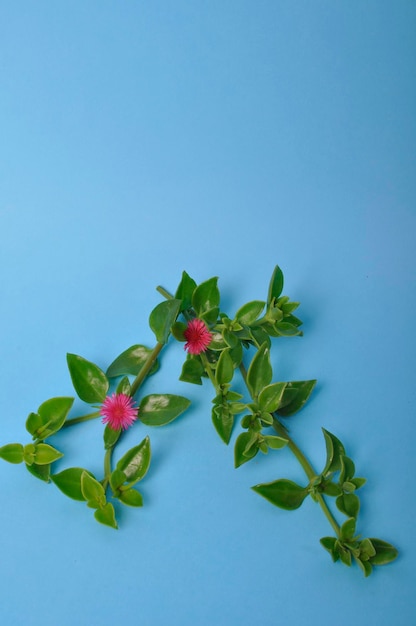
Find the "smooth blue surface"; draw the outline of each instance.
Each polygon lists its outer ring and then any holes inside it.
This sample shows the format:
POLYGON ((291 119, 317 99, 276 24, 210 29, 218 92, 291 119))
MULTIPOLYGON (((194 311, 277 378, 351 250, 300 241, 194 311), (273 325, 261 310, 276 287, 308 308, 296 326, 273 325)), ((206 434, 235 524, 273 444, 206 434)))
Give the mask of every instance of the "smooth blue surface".
MULTIPOLYGON (((302 472, 285 449, 234 470, 232 450, 220 442, 210 422, 212 389, 186 385, 177 380, 184 355, 182 345, 171 343, 163 356, 161 371, 146 384, 145 391, 180 393, 192 398, 193 408, 173 425, 150 432, 154 458, 142 488, 146 506, 122 511, 118 533, 96 523, 90 510, 30 476, 24 467, 1 462, 2 505, 0 509, 1 556, 0 618, 6 626, 78 626, 121 624, 201 626, 408 625, 415 623, 414 460, 415 422, 415 110, 416 4, 411 1, 134 1, 116 2, 2 2, 0 10, 0 386, 0 444, 26 440, 24 419, 48 397, 72 394, 64 353, 80 354, 105 368, 119 352, 136 342, 154 344, 147 317, 160 298, 154 288, 159 284, 174 290, 184 268, 198 281, 219 275, 224 307, 231 315, 244 301, 264 298, 276 262, 285 273, 285 293, 300 302, 305 337, 279 341, 272 350, 276 379, 319 378, 317 393, 293 424, 293 434, 317 468, 325 457, 321 425, 340 436, 368 483, 362 491, 361 532, 396 543, 401 552, 399 560, 365 580, 357 569, 332 563, 318 541, 331 530, 317 506, 309 501, 297 512, 280 511, 253 493, 249 486, 284 476, 302 482, 302 472)), ((93 422, 58 436, 69 465, 84 464, 99 474, 102 463, 101 423, 93 422)), ((150 430, 139 426, 129 432, 125 445, 137 443, 150 430)))

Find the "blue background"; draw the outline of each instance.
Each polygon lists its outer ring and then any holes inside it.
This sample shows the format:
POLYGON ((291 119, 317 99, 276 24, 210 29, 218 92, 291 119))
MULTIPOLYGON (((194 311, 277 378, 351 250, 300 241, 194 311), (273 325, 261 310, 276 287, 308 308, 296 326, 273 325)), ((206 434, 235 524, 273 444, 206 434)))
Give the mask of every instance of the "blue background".
MULTIPOLYGON (((333 564, 317 540, 331 529, 312 500, 294 513, 278 510, 250 490, 251 485, 284 477, 303 481, 302 472, 285 449, 234 470, 232 448, 221 443, 210 422, 212 388, 187 385, 177 380, 184 354, 182 345, 171 342, 163 357, 161 371, 147 383, 143 391, 187 394, 194 406, 176 422, 162 429, 131 428, 122 447, 136 444, 150 431, 154 455, 151 469, 141 485, 145 507, 122 510, 118 532, 95 523, 89 508, 65 498, 55 487, 35 480, 23 467, 1 462, 2 503, 0 510, 0 616, 3 624, 33 626, 109 624, 184 625, 403 625, 416 624, 414 558, 415 312, 415 126, 416 4, 410 0, 296 1, 266 0, 41 2, 2 2, 0 8, 0 355, 0 444, 26 440, 24 419, 48 397, 73 393, 65 361, 66 351, 80 354, 105 368, 117 354, 136 342, 154 345, 147 317, 160 298, 154 288, 161 283, 172 291, 185 268, 198 282, 219 275, 224 307, 231 315, 245 301, 264 298, 272 270, 279 263, 285 274, 285 293, 301 303, 304 337, 277 341, 272 353, 276 380, 318 378, 318 388, 305 410, 293 421, 292 434, 318 468, 326 455, 320 426, 339 435, 367 483, 362 492, 361 532, 396 543, 401 558, 365 580, 358 568, 333 564)), ((58 467, 83 464, 100 473, 102 461, 102 424, 97 420, 56 437, 67 455, 58 467)))

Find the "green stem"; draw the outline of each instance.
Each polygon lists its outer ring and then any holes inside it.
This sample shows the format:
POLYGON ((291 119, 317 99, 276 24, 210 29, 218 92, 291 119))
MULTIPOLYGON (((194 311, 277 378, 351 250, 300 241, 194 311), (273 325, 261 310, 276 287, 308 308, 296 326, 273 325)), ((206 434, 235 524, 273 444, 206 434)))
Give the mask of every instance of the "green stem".
POLYGON ((211 382, 214 387, 216 394, 218 394, 220 390, 211 367, 205 354, 202 352, 200 355, 201 361, 209 378, 211 382))
POLYGON ((94 419, 100 416, 100 411, 96 411, 96 412, 82 416, 77 417, 68 419, 63 425, 62 428, 63 428, 94 419))
MULTIPOLYGON (((152 352, 148 357, 142 368, 139 373, 136 377, 131 386, 131 396, 134 396, 151 369, 161 351, 165 344, 163 344, 158 342, 152 352)), ((174 296, 162 287, 158 286, 156 290, 167 299, 173 299, 174 296)))
MULTIPOLYGON (((148 356, 141 369, 131 385, 130 392, 132 398, 138 390, 149 373, 161 351, 165 344, 158 342, 152 351, 148 356)), ((117 442, 113 443, 115 444, 106 450, 104 458, 104 478, 101 482, 105 491, 109 484, 111 472, 112 472, 111 466, 111 462, 113 451, 113 449, 117 442)))
MULTIPOLYGON (((288 441, 288 446, 302 467, 310 482, 316 475, 314 469, 306 457, 294 441, 289 435, 287 431, 284 427, 278 420, 274 419, 273 426, 277 433, 288 441)), ((328 506, 322 494, 316 492, 315 496, 330 524, 339 538, 340 535, 340 528, 328 507, 328 506)))
MULTIPOLYGON (((284 426, 274 417, 273 427, 277 433, 288 441, 287 445, 301 466, 310 482, 317 474, 307 458, 290 436, 284 426)), ((331 512, 322 494, 318 493, 316 495, 316 499, 330 524, 339 538, 340 536, 340 527, 331 512)), ((248 390, 247 380, 247 376, 245 368, 243 364, 240 365, 240 370, 247 388, 248 390)))
POLYGON ((154 349, 149 355, 140 371, 133 382, 131 386, 131 390, 130 395, 134 396, 148 374, 165 344, 161 343, 157 343, 154 349))
POLYGON ((102 484, 105 490, 108 486, 111 473, 111 462, 113 449, 114 445, 106 450, 104 458, 104 480, 103 478, 102 484))
POLYGON ((318 493, 316 495, 317 500, 321 507, 326 517, 336 534, 339 539, 341 535, 341 530, 339 525, 336 521, 329 508, 322 494, 318 493))
POLYGON ((157 286, 156 289, 160 294, 168 300, 173 299, 174 297, 173 295, 164 288, 161 286, 157 286))
POLYGON ((294 455, 302 467, 305 473, 309 480, 312 480, 316 475, 315 471, 306 457, 293 440, 289 435, 287 431, 284 427, 279 421, 274 418, 273 427, 280 436, 284 438, 288 441, 288 447, 294 455))
POLYGON ((111 446, 111 447, 107 449, 105 454, 104 461, 104 474, 107 479, 110 476, 111 472, 111 460, 113 448, 113 446, 111 446))
MULTIPOLYGON (((138 390, 148 374, 165 344, 163 344, 158 342, 155 347, 149 355, 138 374, 131 385, 130 394, 133 397, 138 390)), ((104 478, 102 483, 105 490, 108 486, 111 473, 111 462, 114 445, 107 449, 104 458, 104 478)))

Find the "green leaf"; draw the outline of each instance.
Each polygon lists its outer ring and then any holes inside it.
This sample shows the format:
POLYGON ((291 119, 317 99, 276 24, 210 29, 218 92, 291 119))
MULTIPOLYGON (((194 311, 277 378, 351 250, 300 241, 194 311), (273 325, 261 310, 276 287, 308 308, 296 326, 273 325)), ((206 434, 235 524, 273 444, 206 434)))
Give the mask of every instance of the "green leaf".
POLYGON ((327 454, 326 463, 322 473, 324 476, 329 473, 337 471, 341 468, 341 459, 342 455, 345 455, 345 450, 343 445, 339 439, 334 435, 328 431, 322 428, 325 440, 327 454))
POLYGON ((187 328, 187 324, 183 323, 185 322, 176 321, 172 326, 171 328, 171 332, 173 336, 177 341, 181 342, 185 342, 186 340, 185 336, 185 332, 187 328))
POLYGON ((122 503, 126 505, 135 507, 139 507, 143 506, 143 499, 141 494, 137 490, 133 489, 129 489, 120 492, 118 498, 122 503))
POLYGON ((218 434, 224 443, 228 445, 231 435, 234 423, 234 415, 229 406, 225 398, 222 403, 216 404, 214 406, 211 413, 212 419, 213 424, 218 434))
POLYGON ((218 385, 229 384, 233 378, 234 372, 234 366, 233 361, 230 355, 230 349, 226 349, 221 352, 217 365, 215 375, 218 385))
POLYGON ((126 482, 126 478, 127 478, 124 472, 118 469, 115 469, 111 474, 109 479, 111 488, 116 495, 117 498, 118 496, 118 492, 120 487, 126 482))
POLYGON ((266 442, 264 441, 259 440, 258 445, 259 450, 264 454, 267 454, 269 450, 269 449, 266 442))
POLYGON ((67 496, 78 501, 85 501, 86 499, 81 488, 81 479, 84 472, 92 477, 89 471, 79 467, 71 467, 51 476, 53 483, 67 496))
POLYGON ((255 327, 250 329, 250 334, 255 345, 260 348, 260 346, 264 344, 265 343, 269 347, 271 346, 271 342, 268 333, 261 327, 255 327))
POLYGON ((105 504, 106 501, 104 488, 91 474, 84 470, 81 474, 81 491, 84 498, 88 503, 91 506, 95 508, 102 508, 105 504))
POLYGON ((292 326, 297 327, 301 326, 303 324, 302 320, 291 314, 284 316, 284 318, 285 322, 290 323, 292 326))
POLYGON ((281 508, 288 510, 294 510, 300 507, 308 494, 308 488, 302 487, 292 481, 285 479, 280 479, 270 483, 260 484, 251 488, 273 504, 281 508))
POLYGON ((345 521, 341 527, 340 532, 341 530, 341 540, 346 541, 353 538, 355 534, 356 530, 356 522, 355 518, 352 517, 345 521))
POLYGON ((62 427, 69 412, 72 407, 74 401, 74 397, 54 397, 41 404, 38 409, 38 414, 42 420, 43 426, 36 434, 37 438, 45 439, 58 431, 62 427))
POLYGON ((330 480, 330 481, 326 482, 325 480, 322 484, 322 493, 325 495, 333 497, 338 496, 342 494, 342 490, 340 486, 330 480))
POLYGON ((175 299, 181 300, 180 312, 190 308, 192 304, 192 296, 195 289, 197 285, 195 281, 188 275, 186 271, 183 271, 181 281, 179 285, 175 294, 175 299))
POLYGON ((33 463, 30 465, 25 465, 27 469, 32 475, 41 480, 48 483, 50 482, 51 473, 51 468, 50 464, 40 465, 33 463))
POLYGON ((280 268, 276 265, 271 278, 269 285, 268 295, 267 302, 269 305, 273 299, 277 299, 281 295, 283 288, 284 283, 284 279, 283 274, 280 268))
POLYGON ((156 337, 157 341, 162 344, 167 343, 171 328, 180 312, 181 300, 171 299, 160 303, 154 308, 149 317, 149 324, 156 337))
POLYGON ((276 322, 273 327, 274 332, 269 332, 273 336, 278 336, 289 337, 302 335, 302 331, 298 329, 297 325, 289 323, 288 321, 284 321, 280 322, 276 322))
POLYGON ((312 391, 316 384, 317 380, 311 380, 307 381, 293 381, 287 383, 281 400, 281 404, 277 411, 278 414, 284 417, 288 417, 299 411, 307 401, 312 391))
POLYGON ((247 374, 247 383, 253 398, 257 398, 261 390, 270 383, 272 376, 272 368, 270 362, 270 350, 267 344, 265 342, 257 351, 250 364, 247 374))
POLYGON ((116 394, 132 395, 131 394, 131 385, 128 377, 124 376, 119 382, 116 389, 116 394))
POLYGON ((117 523, 115 517, 115 513, 114 508, 112 504, 107 502, 103 507, 99 509, 94 512, 94 516, 97 521, 103 524, 111 527, 115 529, 118 529, 117 523))
POLYGON ((186 398, 181 396, 169 394, 153 394, 145 397, 141 400, 139 411, 139 417, 142 422, 149 426, 161 426, 169 423, 175 419, 185 411, 190 406, 190 401, 186 398))
POLYGON ((360 552, 360 559, 364 561, 368 560, 376 555, 376 550, 373 545, 370 539, 366 538, 361 541, 359 546, 360 552))
MULTIPOLYGON (((135 376, 140 372, 143 366, 147 361, 152 351, 150 348, 139 344, 135 344, 126 350, 115 359, 108 368, 106 373, 107 377, 111 378, 129 374, 135 376)), ((159 363, 156 360, 149 373, 150 375, 157 371, 159 367, 159 363)))
POLYGON ((350 567, 352 563, 352 558, 350 550, 346 547, 344 547, 338 540, 337 545, 338 553, 341 561, 347 566, 350 567))
POLYGON ((340 458, 340 473, 339 482, 341 485, 345 482, 347 482, 354 477, 355 471, 355 467, 354 462, 344 454, 340 458))
POLYGON ((26 421, 26 430, 35 438, 37 437, 36 432, 44 426, 43 420, 42 420, 41 416, 36 413, 32 412, 31 412, 28 417, 26 421))
POLYGON ((333 560, 335 562, 339 559, 339 555, 336 549, 337 539, 333 537, 325 537, 320 539, 320 542, 323 547, 330 553, 333 560))
POLYGON ((230 349, 229 353, 231 358, 233 362, 234 368, 238 368, 241 363, 243 358, 243 348, 241 342, 239 341, 236 346, 230 349))
POLYGON ((219 308, 215 307, 206 311, 199 316, 201 320, 202 320, 209 326, 216 323, 217 321, 218 316, 219 312, 219 308))
POLYGON ((75 399, 71 397, 56 397, 48 400, 41 404, 37 413, 30 413, 26 422, 26 428, 31 435, 36 439, 45 439, 55 433, 62 427, 75 399))
POLYGON ((24 449, 22 444, 18 443, 11 443, 0 447, 0 458, 10 463, 17 464, 22 463, 24 458, 24 449))
POLYGON ((265 327, 270 334, 276 336, 280 335, 275 330, 275 323, 283 321, 283 313, 279 307, 270 304, 267 309, 266 314, 264 320, 261 320, 263 327, 265 324, 265 327))
POLYGON ((273 425, 274 419, 270 412, 262 411, 259 416, 259 418, 264 426, 271 426, 273 425))
POLYGON ((290 316, 290 315, 293 311, 297 309, 300 303, 298 302, 291 302, 287 296, 281 296, 283 297, 279 297, 276 303, 277 307, 280 308, 285 317, 290 316))
POLYGON ((35 459, 35 445, 32 443, 28 444, 26 444, 23 449, 23 459, 26 464, 29 465, 33 464, 35 459))
MULTIPOLYGON (((244 415, 241 420, 241 424, 242 428, 246 429, 250 428, 253 422, 254 418, 253 414, 251 412, 250 414, 244 415)), ((245 408, 249 408, 248 406, 245 408)))
POLYGON ((358 489, 362 487, 367 481, 365 478, 359 477, 353 477, 355 478, 351 478, 350 481, 355 487, 355 489, 358 489))
POLYGON ((209 345, 209 349, 215 351, 221 351, 228 347, 228 345, 225 341, 222 334, 216 330, 212 330, 212 337, 211 341, 209 345))
POLYGON ((113 429, 106 425, 103 435, 105 449, 107 450, 113 447, 117 442, 121 434, 122 430, 121 428, 116 430, 113 429))
POLYGON ((223 329, 223 337, 226 344, 229 348, 233 349, 237 347, 239 343, 239 339, 235 333, 227 329, 223 329))
POLYGON ((267 445, 270 449, 280 449, 286 446, 288 442, 288 440, 278 436, 270 436, 268 435, 264 437, 264 440, 267 445))
MULTIPOLYGON (((243 398, 243 395, 237 392, 230 390, 227 393, 227 400, 231 402, 237 402, 243 398)), ((241 412, 247 406, 244 404, 240 403, 243 408, 239 409, 238 413, 239 412, 241 412)))
POLYGON ((247 407, 246 404, 238 402, 230 402, 229 405, 230 410, 233 415, 236 415, 245 411, 247 407))
POLYGON ((197 286, 193 292, 192 299, 192 305, 195 310, 197 317, 203 317, 204 313, 217 310, 220 302, 220 294, 217 285, 218 277, 213 277, 197 286))
POLYGON ((355 560, 363 572, 366 578, 367 577, 372 573, 372 566, 370 562, 368 560, 364 561, 359 558, 355 557, 355 560))
POLYGON ((343 494, 338 496, 336 500, 336 504, 339 510, 343 513, 349 517, 357 518, 359 512, 360 504, 359 498, 354 494, 343 494))
POLYGON ((38 465, 44 465, 49 464, 64 456, 62 453, 51 446, 43 443, 35 444, 34 458, 34 462, 38 465))
POLYGON ((188 355, 186 360, 183 365, 181 374, 179 380, 190 383, 195 384, 202 385, 202 377, 204 373, 204 368, 199 358, 188 355))
POLYGON ((286 385, 286 383, 279 382, 268 385, 262 389, 259 395, 258 401, 260 409, 264 411, 272 413, 276 411, 280 405, 286 385))
POLYGON ((370 561, 372 565, 382 565, 387 564, 391 562, 397 558, 398 554, 398 550, 391 544, 379 539, 375 538, 370 538, 371 543, 373 546, 376 552, 375 556, 371 557, 370 561))
POLYGON ((255 457, 258 452, 258 446, 254 445, 255 446, 248 447, 252 437, 252 434, 249 432, 242 432, 237 438, 235 443, 234 452, 234 462, 235 468, 239 467, 250 460, 255 457))
POLYGON ((74 388, 80 399, 90 404, 104 401, 109 387, 109 382, 105 374, 98 366, 75 354, 67 354, 67 362, 74 388))
POLYGON ((351 482, 347 481, 342 484, 342 488, 344 492, 349 493, 353 493, 355 490, 356 489, 354 484, 351 482))
POLYGON ((264 301, 251 301, 242 306, 237 312, 235 316, 235 320, 244 325, 249 325, 255 322, 264 309, 265 303, 264 301))
POLYGON ((117 464, 116 469, 123 472, 126 478, 126 481, 131 484, 143 479, 147 472, 150 464, 151 456, 150 437, 146 437, 140 444, 132 448, 121 458, 117 464))

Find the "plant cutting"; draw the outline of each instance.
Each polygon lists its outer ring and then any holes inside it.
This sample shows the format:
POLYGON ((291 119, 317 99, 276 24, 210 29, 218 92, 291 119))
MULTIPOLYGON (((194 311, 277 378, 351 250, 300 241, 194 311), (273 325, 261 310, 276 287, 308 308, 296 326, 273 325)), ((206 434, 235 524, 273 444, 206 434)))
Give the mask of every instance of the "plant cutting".
MULTIPOLYGON (((297 337, 302 335, 300 319, 293 314, 300 304, 283 295, 284 276, 281 270, 277 265, 270 280, 267 299, 251 301, 241 306, 232 317, 220 310, 220 294, 216 276, 198 284, 184 271, 174 298, 181 301, 182 319, 173 324, 172 333, 178 341, 184 341, 187 354, 180 377, 182 381, 200 385, 205 377, 211 382, 214 392, 213 404, 211 413, 213 425, 222 441, 228 445, 238 416, 241 429, 234 444, 234 463, 237 468, 253 459, 259 453, 267 454, 288 447, 305 472, 305 482, 301 485, 286 477, 253 486, 252 490, 277 507, 291 511, 298 509, 308 496, 318 504, 328 521, 333 534, 322 538, 321 543, 335 561, 340 561, 349 567, 355 561, 367 577, 375 566, 391 563, 397 556, 397 549, 386 541, 373 537, 363 537, 357 533, 357 523, 360 507, 359 489, 364 486, 366 479, 356 475, 355 465, 338 436, 322 428, 326 446, 326 458, 320 471, 316 471, 289 431, 288 423, 305 405, 313 391, 317 380, 278 381, 274 377, 271 358, 272 345, 278 337, 297 337), (246 387, 245 398, 233 388, 234 377, 239 373, 246 387), (327 499, 334 499, 336 508, 345 519, 338 521, 328 504, 327 499)), ((174 297, 161 286, 157 289, 168 301, 174 297)))
POLYGON ((148 426, 162 426, 171 422, 185 411, 190 403, 186 397, 165 393, 147 395, 136 401, 138 393, 147 377, 155 373, 159 367, 158 357, 168 340, 171 327, 179 312, 180 300, 172 300, 158 304, 149 316, 149 323, 157 342, 153 350, 139 343, 122 352, 110 365, 105 372, 97 365, 78 355, 67 353, 67 362, 74 389, 79 399, 89 406, 86 413, 72 418, 70 414, 75 397, 54 397, 43 402, 35 412, 30 413, 26 421, 26 429, 33 440, 27 443, 10 443, 0 447, 0 457, 11 463, 22 463, 32 475, 48 483, 52 482, 68 497, 85 503, 94 510, 94 516, 97 521, 113 528, 118 528, 115 506, 142 507, 143 499, 136 486, 147 474, 151 460, 151 447, 149 435, 128 451, 113 465, 113 458, 116 447, 124 432, 138 423, 148 426), (63 458, 64 454, 50 443, 57 432, 100 417, 105 426, 103 433, 104 461, 102 477, 98 477, 85 467, 69 467, 55 473, 55 462, 63 458))
POLYGON ((398 555, 397 549, 387 541, 372 536, 364 537, 357 532, 360 503, 359 490, 365 485, 366 479, 356 474, 356 467, 339 438, 326 429, 322 429, 327 455, 318 472, 297 444, 290 428, 293 416, 301 411, 313 392, 317 380, 279 381, 274 376, 271 354, 279 337, 300 337, 302 322, 294 313, 300 304, 283 295, 284 277, 277 265, 271 278, 266 299, 246 302, 231 316, 221 310, 218 280, 215 276, 199 284, 184 271, 174 295, 159 285, 158 291, 165 299, 153 309, 149 317, 149 324, 156 337, 156 344, 152 349, 140 344, 133 345, 118 356, 104 372, 99 366, 78 355, 67 354, 67 363, 74 390, 81 401, 88 405, 87 413, 71 416, 74 397, 54 397, 45 401, 26 419, 26 429, 32 440, 26 443, 9 443, 0 447, 0 457, 11 463, 24 464, 31 475, 48 483, 52 482, 63 494, 92 508, 96 521, 117 529, 117 506, 141 507, 144 499, 136 486, 148 472, 151 459, 150 439, 148 435, 115 461, 116 448, 125 431, 143 425, 152 427, 168 425, 186 410, 191 402, 185 397, 169 393, 142 395, 142 386, 146 379, 157 372, 161 353, 171 336, 184 344, 186 356, 179 378, 184 382, 201 385, 205 379, 211 383, 214 391, 211 414, 212 423, 221 440, 228 445, 238 420, 240 430, 234 442, 234 467, 238 468, 254 459, 259 454, 275 453, 287 447, 304 470, 305 480, 300 484, 289 478, 280 478, 252 486, 253 491, 281 509, 296 510, 309 497, 319 506, 329 523, 332 533, 319 540, 334 560, 349 566, 355 562, 367 578, 375 567, 392 562, 398 555), (102 420, 104 456, 102 476, 97 476, 85 467, 68 467, 55 472, 55 463, 61 464, 64 454, 52 444, 57 432, 97 418, 102 420), (237 376, 244 382, 245 394, 237 391, 234 384, 237 376))

